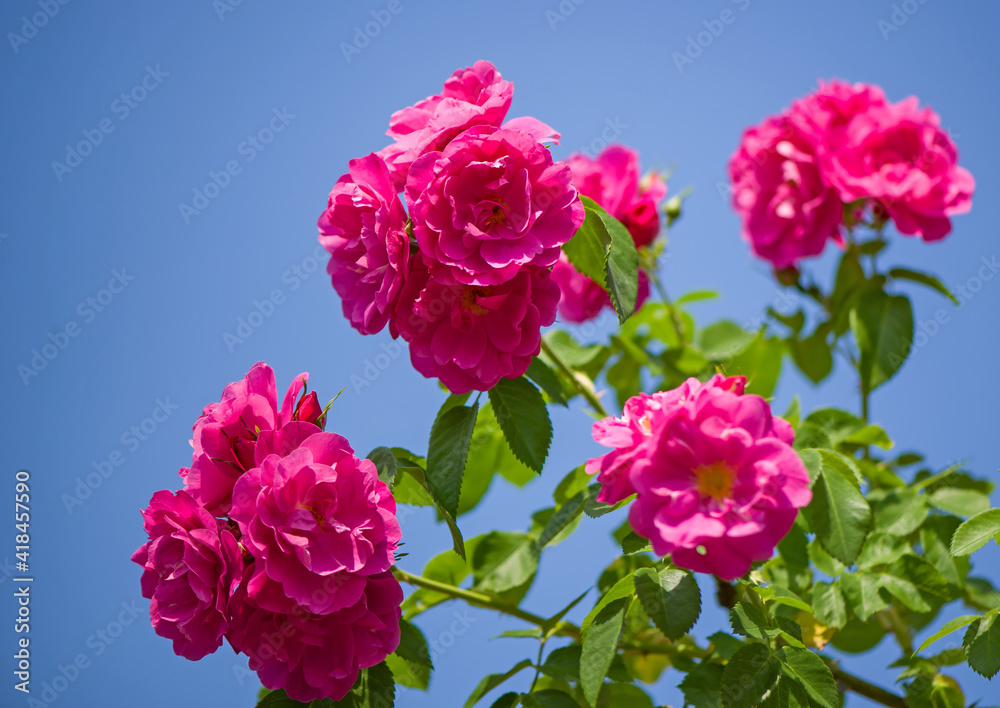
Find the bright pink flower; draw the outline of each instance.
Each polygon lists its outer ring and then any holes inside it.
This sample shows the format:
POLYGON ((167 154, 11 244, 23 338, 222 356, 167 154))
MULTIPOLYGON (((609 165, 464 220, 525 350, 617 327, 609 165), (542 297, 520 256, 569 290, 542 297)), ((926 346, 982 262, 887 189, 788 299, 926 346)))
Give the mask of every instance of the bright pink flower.
POLYGON ((239 525, 243 543, 255 560, 253 574, 248 581, 247 593, 257 606, 274 612, 293 612, 297 604, 310 613, 325 614, 356 604, 363 593, 367 577, 389 570, 400 537, 395 502, 386 484, 379 480, 375 466, 370 460, 359 460, 346 440, 337 434, 320 432, 306 423, 290 423, 278 431, 261 437, 256 452, 257 466, 239 478, 234 489, 231 516, 239 525))
POLYGON ((246 593, 247 582, 238 588, 231 602, 233 616, 232 629, 227 636, 234 649, 249 656, 249 667, 257 673, 263 685, 271 689, 284 689, 291 699, 305 703, 326 698, 340 700, 349 692, 357 679, 360 669, 374 666, 382 662, 399 645, 402 590, 399 583, 389 571, 363 577, 363 588, 355 603, 325 615, 317 615, 299 611, 287 614, 275 613, 260 609, 246 593))
POLYGON ((659 204, 667 193, 667 186, 656 173, 652 173, 644 182, 640 182, 638 154, 629 148, 617 144, 607 147, 594 159, 578 152, 566 159, 572 171, 574 185, 582 195, 592 199, 626 226, 638 247, 649 245, 658 234, 660 226, 659 204))
POLYGON ((740 146, 729 161, 729 172, 733 187, 733 206, 743 219, 742 234, 757 256, 769 261, 777 268, 790 267, 803 258, 820 254, 829 239, 839 240, 839 229, 843 214, 842 202, 836 190, 827 183, 817 156, 817 139, 797 122, 786 116, 769 118, 760 125, 746 130, 740 146))
POLYGON ((331 255, 327 270, 335 290, 342 300, 343 313, 353 327, 363 334, 376 334, 388 321, 389 313, 402 285, 410 249, 406 226, 407 216, 392 184, 385 163, 375 154, 349 161, 349 173, 342 176, 331 191, 327 208, 318 220, 320 242, 331 255))
POLYGON ((629 511, 629 522, 637 533, 651 540, 655 553, 669 555, 675 565, 732 580, 748 572, 753 562, 766 560, 793 525, 798 510, 811 501, 810 479, 802 462, 791 446, 794 434, 788 422, 773 416, 765 399, 743 393, 745 380, 741 377, 726 379, 718 375, 705 384, 691 378, 676 390, 630 399, 622 420, 608 419, 595 423, 594 438, 615 450, 588 463, 588 470, 599 470, 604 501, 617 501, 634 492, 637 496, 629 511))
POLYGON ((471 127, 482 125, 500 127, 510 107, 514 86, 505 80, 489 61, 478 61, 471 67, 457 70, 445 83, 441 94, 431 96, 392 115, 387 134, 396 141, 378 153, 386 162, 396 188, 401 190, 406 181, 410 165, 424 153, 442 150, 456 136, 471 127))
POLYGON ((184 491, 177 492, 161 491, 153 495, 149 505, 143 512, 144 528, 150 539, 133 554, 132 560, 144 568, 141 583, 143 597, 151 600, 150 615, 152 625, 158 635, 172 640, 175 653, 190 660, 198 660, 215 651, 221 644, 224 633, 228 630, 229 598, 242 573, 242 556, 232 533, 184 491))
POLYGON ((971 210, 971 198, 975 185, 972 175, 958 164, 958 149, 940 125, 940 117, 929 108, 920 109, 917 98, 911 97, 898 103, 878 106, 852 118, 828 150, 829 179, 845 202, 868 198, 877 200, 889 214, 900 232, 907 235, 918 235, 926 241, 940 240, 951 231, 950 216, 971 210))
POLYGON ((437 378, 454 393, 488 390, 502 378, 516 378, 525 372, 531 360, 540 350, 540 328, 554 322, 559 296, 559 288, 551 279, 547 269, 525 265, 506 283, 493 286, 470 286, 450 283, 428 273, 426 269, 411 270, 397 309, 396 323, 402 336, 410 345, 411 361, 415 369, 428 378, 437 378))
POLYGON ((820 80, 816 91, 804 98, 794 101, 787 114, 811 133, 828 145, 840 141, 844 129, 855 116, 862 115, 873 109, 888 105, 883 90, 877 86, 861 83, 854 84, 834 79, 830 83, 820 80))
POLYGON ((180 475, 186 479, 184 489, 213 515, 224 516, 230 508, 233 486, 240 476, 255 466, 255 448, 260 433, 279 429, 282 425, 295 421, 310 425, 318 433, 325 419, 314 395, 296 401, 308 378, 308 373, 302 373, 294 379, 286 394, 279 412, 277 401, 274 371, 266 364, 258 361, 242 380, 226 385, 220 402, 209 404, 194 425, 191 443, 194 449, 191 469, 183 469, 180 475))
MULTIPOLYGON (((575 323, 581 323, 596 317, 603 309, 612 307, 609 295, 606 290, 590 278, 580 273, 569 261, 565 254, 561 254, 559 260, 553 268, 551 278, 559 286, 561 294, 558 308, 559 316, 562 320, 575 323)), ((638 275, 637 309, 642 306, 650 293, 648 276, 644 270, 640 269, 638 275)))
POLYGON ((405 191, 417 243, 431 268, 444 270, 459 283, 482 286, 497 285, 510 280, 526 265, 550 267, 558 260, 561 246, 570 239, 584 220, 584 209, 571 182, 571 173, 566 163, 554 162, 549 151, 530 134, 517 130, 475 127, 454 138, 442 152, 429 153, 418 159, 410 169, 405 191))

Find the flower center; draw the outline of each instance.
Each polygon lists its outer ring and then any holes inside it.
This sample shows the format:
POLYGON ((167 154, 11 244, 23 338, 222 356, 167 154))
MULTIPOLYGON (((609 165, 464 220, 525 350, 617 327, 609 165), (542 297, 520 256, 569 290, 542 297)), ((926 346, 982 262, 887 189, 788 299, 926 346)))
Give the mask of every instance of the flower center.
POLYGON ((494 204, 484 220, 484 228, 489 228, 506 222, 507 216, 506 212, 501 204, 494 204))
POLYGON ((717 501, 721 501, 731 495, 734 474, 732 469, 724 463, 720 462, 714 464, 697 468, 694 472, 699 492, 704 496, 710 497, 717 501))
POLYGON ((481 315, 487 312, 487 309, 481 306, 476 303, 477 298, 485 294, 485 289, 473 287, 468 287, 462 291, 462 305, 465 310, 475 315, 481 315))

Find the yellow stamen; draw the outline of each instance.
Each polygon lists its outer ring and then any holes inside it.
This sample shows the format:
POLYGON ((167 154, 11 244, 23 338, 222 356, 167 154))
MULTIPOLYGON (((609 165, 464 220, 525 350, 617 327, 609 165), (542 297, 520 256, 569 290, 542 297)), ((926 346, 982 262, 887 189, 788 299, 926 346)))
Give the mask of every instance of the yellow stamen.
POLYGON ((721 462, 698 468, 694 473, 696 477, 698 489, 701 494, 719 501, 729 497, 732 489, 734 473, 725 463, 721 462))

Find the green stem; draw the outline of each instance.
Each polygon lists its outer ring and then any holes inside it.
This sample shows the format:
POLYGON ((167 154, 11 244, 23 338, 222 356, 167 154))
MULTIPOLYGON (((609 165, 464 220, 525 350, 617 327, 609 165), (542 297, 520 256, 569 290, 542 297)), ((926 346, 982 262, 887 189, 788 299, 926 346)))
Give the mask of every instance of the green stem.
POLYGON ((846 688, 873 701, 892 708, 908 708, 908 704, 905 698, 891 692, 840 669, 836 662, 821 656, 827 664, 837 682, 846 688))
MULTIPOLYGON (((393 573, 398 580, 419 587, 443 593, 453 598, 463 600, 473 605, 490 609, 513 616, 540 627, 545 627, 548 623, 547 619, 514 606, 503 603, 486 594, 461 588, 413 574, 394 566, 393 573)), ((580 630, 576 626, 566 622, 560 622, 554 633, 576 639, 580 639, 580 630)))
POLYGON ((669 313, 669 318, 674 332, 678 339, 679 345, 682 348, 687 345, 687 341, 684 330, 683 323, 676 308, 659 278, 654 272, 650 271, 649 276, 669 313))
POLYGON ((541 340, 541 349, 546 355, 550 359, 555 363, 560 372, 572 382, 577 390, 592 407, 599 414, 603 417, 609 417, 610 415, 603 406, 595 394, 580 382, 569 367, 548 344, 543 337, 541 340))

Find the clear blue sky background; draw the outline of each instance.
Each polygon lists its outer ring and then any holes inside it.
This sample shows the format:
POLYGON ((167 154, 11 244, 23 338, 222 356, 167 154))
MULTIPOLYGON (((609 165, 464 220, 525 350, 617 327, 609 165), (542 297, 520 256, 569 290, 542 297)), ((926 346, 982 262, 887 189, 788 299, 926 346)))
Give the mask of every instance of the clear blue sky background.
MULTIPOLYGON (((436 91, 453 69, 487 57, 516 85, 512 115, 533 114, 564 135, 558 158, 599 137, 608 120, 624 125, 620 140, 638 149, 645 167, 677 165, 669 188, 694 187, 662 271, 672 293, 719 288, 725 298, 698 306, 702 323, 723 315, 744 323, 759 315, 776 297, 775 287, 738 237, 738 221, 717 188, 743 128, 775 112, 826 76, 879 83, 894 101, 914 93, 941 113, 978 185, 972 214, 956 219, 954 235, 934 246, 893 237, 890 260, 937 272, 949 286, 965 284, 1000 249, 997 240, 1000 139, 996 122, 1000 8, 986 3, 910 2, 906 23, 884 36, 894 8, 891 2, 774 3, 752 0, 677 3, 586 0, 554 27, 545 13, 559 2, 401 2, 402 11, 348 62, 341 47, 387 2, 243 2, 221 15, 212 2, 67 3, 42 27, 21 28, 40 8, 34 0, 10 0, 0 10, 0 31, 32 34, 26 43, 0 42, 3 94, 0 211, 0 274, 4 344, 0 360, 0 389, 4 403, 2 493, 13 495, 13 472, 23 467, 32 473, 32 663, 35 691, 82 653, 88 663, 54 705, 80 707, 252 706, 258 683, 227 648, 196 664, 177 657, 149 626, 131 553, 143 540, 139 512, 154 491, 178 486, 177 469, 190 459, 189 429, 202 408, 259 359, 274 365, 281 389, 298 371, 309 370, 322 399, 347 386, 327 427, 347 436, 361 454, 382 443, 422 450, 442 393, 399 358, 359 395, 348 384, 390 338, 362 337, 349 328, 322 268, 307 274, 315 247, 315 220, 348 160, 384 146, 389 113, 436 91), (247 341, 230 351, 222 337, 276 288, 285 299, 247 341), (61 498, 117 449, 121 466, 70 515, 61 498), (240 172, 187 224, 177 207, 234 159, 240 172), (26 386, 17 370, 71 321, 79 327, 64 349, 26 386), (726 8, 735 19, 681 72, 672 57, 726 8), (71 173, 52 169, 84 135, 103 126, 111 129, 71 173), (240 144, 267 125, 276 109, 294 116, 259 153, 240 144), (178 406, 142 442, 121 435, 153 413, 160 400, 178 406), (134 278, 101 312, 87 310, 116 270, 134 278), (116 627, 122 608, 137 600, 142 614, 132 625, 116 627), (131 107, 119 99, 147 78, 145 96, 131 107)), ((962 458, 994 480, 998 465, 995 367, 1000 278, 994 278, 952 317, 873 402, 873 415, 906 447, 920 447, 938 467, 962 458)), ((475 611, 472 625, 439 660, 430 693, 400 692, 403 707, 457 705, 486 671, 501 671, 535 650, 523 640, 487 640, 518 622, 475 611)), ((553 413, 557 433, 544 477, 520 491, 498 482, 483 506, 462 523, 467 537, 495 528, 520 529, 563 474, 599 448, 589 439, 589 419, 578 407, 553 413)), ((621 517, 587 521, 572 540, 547 552, 526 606, 542 613, 556 610, 616 555, 609 534, 621 517)), ((799 391, 806 406, 857 405, 850 378, 841 366, 831 382, 816 390, 793 374, 775 392, 778 411, 799 391)), ((12 690, 13 585, 0 569, 0 705, 21 706, 26 699, 12 690)), ((409 570, 448 546, 447 532, 417 512, 403 521, 409 570)), ((458 606, 428 612, 419 623, 432 641, 448 630, 458 606)), ((0 559, 14 560, 10 501, 0 505, 0 559)), ((676 674, 668 672, 651 691, 659 702, 680 705, 676 674)), ((959 670, 970 700, 998 695, 997 686, 959 670)), ((950 304, 919 292, 913 297, 919 321, 950 304)), ((704 633, 723 623, 719 611, 707 611, 695 631, 704 633)), ((1000 559, 994 548, 978 557, 981 573, 1000 559)), ((847 658, 847 667, 864 670, 872 661, 847 658)), ((883 665, 894 657, 886 647, 877 654, 883 665)), ((893 673, 872 674, 890 685, 893 673)))

